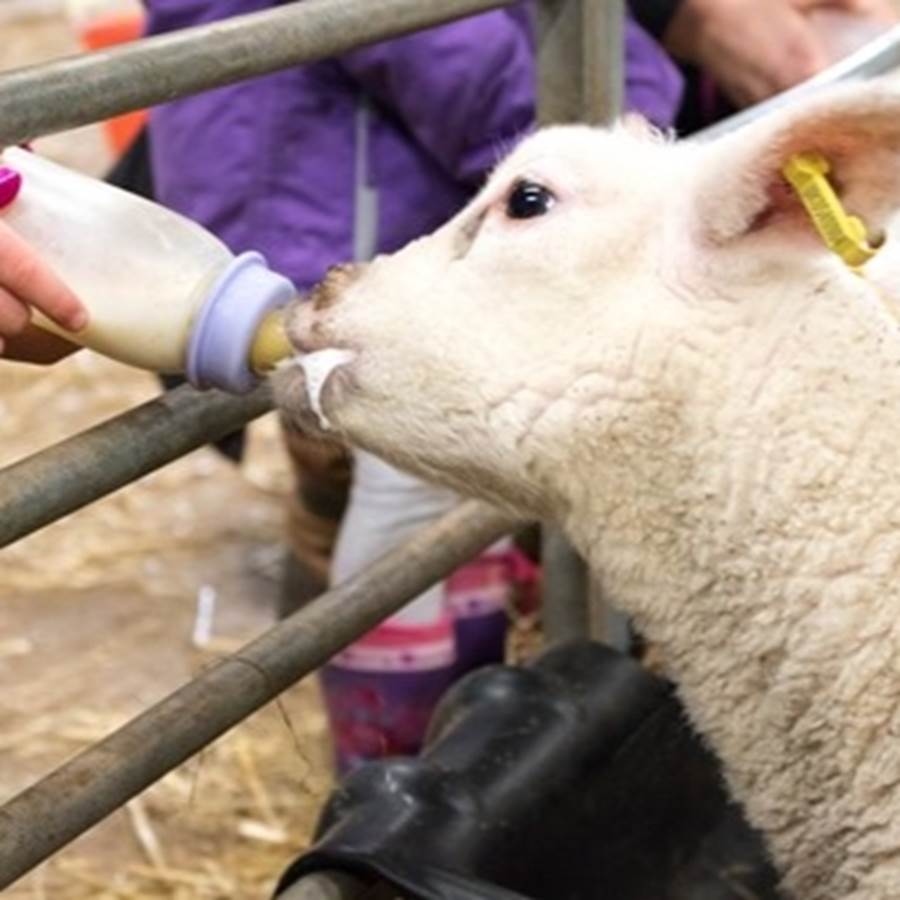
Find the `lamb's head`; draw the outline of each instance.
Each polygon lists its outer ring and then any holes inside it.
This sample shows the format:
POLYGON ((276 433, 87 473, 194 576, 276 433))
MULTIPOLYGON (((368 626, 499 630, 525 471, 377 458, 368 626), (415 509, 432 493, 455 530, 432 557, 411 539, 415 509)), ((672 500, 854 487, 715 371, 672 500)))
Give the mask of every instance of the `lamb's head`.
POLYGON ((811 287, 834 283, 859 293, 853 277, 825 250, 781 173, 783 164, 797 151, 819 151, 832 161, 842 193, 853 210, 879 225, 893 205, 897 173, 884 166, 900 135, 900 98, 884 89, 854 87, 823 97, 799 113, 781 114, 711 145, 674 145, 633 120, 612 130, 566 127, 545 130, 525 140, 499 167, 473 202, 441 230, 365 267, 337 269, 293 312, 289 330, 307 371, 307 392, 300 367, 290 367, 278 377, 279 403, 307 427, 316 427, 308 393, 337 432, 404 467, 469 492, 503 500, 530 512, 571 504, 572 485, 591 479, 579 460, 607 464, 617 479, 652 478, 663 457, 676 458, 680 440, 734 383, 731 375, 738 362, 764 361, 789 318, 810 302, 811 287))

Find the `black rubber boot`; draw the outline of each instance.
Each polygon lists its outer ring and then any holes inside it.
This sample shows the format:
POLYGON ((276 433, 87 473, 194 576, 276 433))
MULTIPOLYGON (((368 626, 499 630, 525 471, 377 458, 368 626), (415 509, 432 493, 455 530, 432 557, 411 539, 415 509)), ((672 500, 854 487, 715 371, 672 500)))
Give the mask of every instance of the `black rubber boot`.
POLYGON ((342 869, 396 886, 405 896, 430 900, 729 900, 774 900, 776 878, 760 841, 725 795, 717 763, 690 729, 669 685, 621 654, 600 645, 580 642, 555 648, 527 668, 496 667, 471 675, 451 690, 436 712, 428 746, 421 759, 399 759, 365 765, 334 792, 323 814, 316 845, 293 865, 281 882, 281 890, 311 871, 342 869))

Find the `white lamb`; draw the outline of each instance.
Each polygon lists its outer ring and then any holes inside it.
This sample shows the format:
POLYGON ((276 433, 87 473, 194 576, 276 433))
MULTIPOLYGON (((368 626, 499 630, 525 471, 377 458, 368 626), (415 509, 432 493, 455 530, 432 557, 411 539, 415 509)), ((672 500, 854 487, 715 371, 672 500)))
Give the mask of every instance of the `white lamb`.
POLYGON ((501 166, 472 205, 437 233, 367 267, 335 272, 292 317, 292 339, 305 359, 280 375, 279 402, 309 427, 315 427, 301 368, 336 433, 423 476, 535 517, 559 519, 590 562, 606 590, 661 650, 692 719, 724 761, 729 786, 767 837, 789 892, 799 900, 899 900, 900 884, 900 339, 893 300, 900 294, 900 257, 887 226, 900 201, 900 93, 872 86, 843 89, 706 146, 668 144, 634 122, 610 132, 579 127, 547 130, 525 141, 501 166), (780 171, 792 154, 817 150, 831 161, 842 198, 874 230, 887 230, 886 244, 860 276, 825 249, 780 171))

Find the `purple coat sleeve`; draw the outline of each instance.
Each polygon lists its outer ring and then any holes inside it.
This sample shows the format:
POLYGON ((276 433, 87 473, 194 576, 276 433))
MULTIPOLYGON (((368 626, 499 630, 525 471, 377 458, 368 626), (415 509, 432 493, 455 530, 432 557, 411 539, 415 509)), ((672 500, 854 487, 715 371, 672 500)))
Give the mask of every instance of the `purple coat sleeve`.
POLYGON ((340 58, 341 66, 372 98, 400 119, 418 143, 455 179, 468 187, 477 187, 514 141, 533 126, 535 105, 535 69, 533 40, 526 10, 515 7, 511 10, 495 11, 354 51, 340 58))

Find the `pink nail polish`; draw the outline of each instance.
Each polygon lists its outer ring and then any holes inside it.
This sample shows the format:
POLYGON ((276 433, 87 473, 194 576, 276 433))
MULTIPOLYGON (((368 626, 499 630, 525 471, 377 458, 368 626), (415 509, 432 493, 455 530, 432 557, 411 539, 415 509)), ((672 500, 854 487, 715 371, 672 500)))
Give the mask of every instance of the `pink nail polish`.
POLYGON ((0 210, 14 202, 21 188, 22 182, 21 174, 7 167, 0 167, 0 210))

